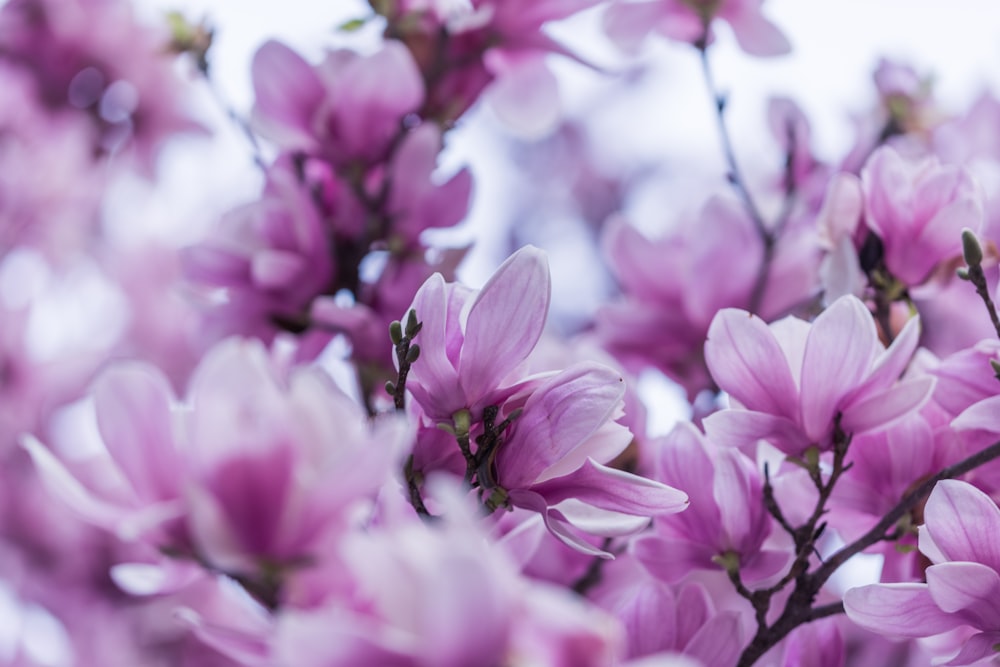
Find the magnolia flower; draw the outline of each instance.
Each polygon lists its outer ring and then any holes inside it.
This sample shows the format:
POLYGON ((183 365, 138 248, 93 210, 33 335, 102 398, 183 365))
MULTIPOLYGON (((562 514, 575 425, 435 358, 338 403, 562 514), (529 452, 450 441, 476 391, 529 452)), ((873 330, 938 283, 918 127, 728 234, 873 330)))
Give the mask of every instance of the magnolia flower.
POLYGON ((962 256, 961 233, 963 228, 979 229, 983 219, 981 193, 969 173, 958 167, 940 164, 936 158, 929 157, 919 161, 906 160, 890 147, 883 147, 874 153, 865 166, 861 178, 865 202, 865 219, 869 227, 882 241, 885 265, 897 279, 910 286, 923 284, 939 264, 962 256))
POLYGON ((947 665, 966 665, 996 655, 1000 639, 1000 519, 1000 510, 990 498, 970 484, 955 480, 945 480, 938 483, 929 498, 924 511, 925 524, 919 529, 919 550, 934 563, 926 571, 926 583, 875 584, 851 589, 845 594, 844 605, 848 616, 857 624, 876 633, 898 637, 928 637, 962 627, 975 631, 964 643, 958 654, 947 665))
POLYGON ((480 473, 479 482, 491 495, 488 503, 509 503, 541 514, 549 531, 564 543, 584 553, 611 556, 581 538, 577 531, 609 535, 634 532, 637 526, 628 517, 644 517, 679 512, 687 506, 687 495, 661 483, 601 465, 617 456, 632 439, 631 432, 612 420, 620 414, 624 392, 624 381, 614 370, 598 364, 585 361, 549 378, 529 396, 497 451, 490 467, 480 473))
POLYGON ((909 321, 888 349, 881 346, 871 314, 861 301, 850 295, 837 300, 811 323, 790 317, 768 326, 759 318, 737 308, 722 310, 712 322, 705 347, 706 360, 715 382, 738 404, 736 408, 715 413, 704 421, 708 438, 720 444, 749 446, 764 438, 789 455, 800 456, 808 447, 830 448, 837 425, 846 434, 879 430, 921 406, 932 392, 934 379, 926 376, 898 381, 917 345, 919 333, 917 317, 909 321))
POLYGON ((739 451, 728 448, 714 448, 690 423, 681 423, 663 441, 657 452, 656 478, 668 484, 688 490, 692 506, 685 512, 655 519, 655 532, 638 538, 633 544, 634 554, 652 573, 668 582, 676 582, 698 569, 718 570, 720 566, 739 569, 742 580, 750 585, 764 581, 782 571, 791 562, 791 551, 764 548, 764 541, 771 534, 772 520, 765 507, 762 491, 762 479, 754 464, 739 451))
POLYGON ((195 558, 228 573, 255 575, 260 567, 282 568, 300 565, 315 556, 316 547, 345 526, 351 508, 374 493, 386 480, 410 431, 403 420, 390 416, 371 425, 363 410, 340 391, 318 369, 301 369, 282 379, 260 342, 230 339, 213 348, 193 374, 189 405, 178 404, 161 374, 151 367, 134 363, 111 368, 96 384, 95 400, 98 423, 108 456, 101 458, 123 484, 104 492, 84 486, 41 444, 31 439, 25 443, 47 485, 87 519, 128 539, 140 539, 158 549, 195 558))
POLYGON ((712 39, 712 23, 717 19, 728 23, 741 48, 749 54, 759 56, 782 55, 790 51, 790 44, 780 30, 764 16, 761 10, 762 0, 654 0, 642 2, 619 2, 611 6, 606 16, 606 26, 609 36, 624 50, 635 51, 651 30, 671 39, 695 44, 712 39))
POLYGON ((483 288, 477 292, 454 283, 447 283, 439 273, 430 277, 416 294, 412 306, 423 326, 415 340, 421 347, 421 357, 410 370, 407 388, 430 420, 450 424, 459 410, 469 410, 474 421, 479 421, 484 407, 498 405, 514 393, 512 373, 529 355, 541 335, 550 300, 550 277, 544 254, 532 246, 525 246, 501 265, 483 288))

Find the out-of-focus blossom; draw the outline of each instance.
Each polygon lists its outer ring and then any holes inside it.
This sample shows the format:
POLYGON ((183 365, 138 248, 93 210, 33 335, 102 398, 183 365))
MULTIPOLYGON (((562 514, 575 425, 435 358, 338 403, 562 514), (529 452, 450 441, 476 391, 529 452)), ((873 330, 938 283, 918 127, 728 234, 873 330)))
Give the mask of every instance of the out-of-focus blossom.
POLYGON ((182 106, 181 82, 176 75, 168 48, 169 35, 137 22, 130 4, 122 0, 15 0, 5 4, 0 13, 0 59, 29 71, 36 82, 41 100, 53 112, 75 110, 90 120, 94 128, 93 150, 98 153, 116 153, 128 149, 133 151, 141 167, 150 173, 161 145, 170 135, 202 129, 182 106))
POLYGON ((159 549, 198 560, 223 571, 253 579, 273 567, 280 571, 309 564, 317 544, 345 525, 351 507, 378 489, 385 482, 407 432, 405 424, 388 417, 370 426, 361 408, 340 392, 318 371, 300 370, 285 381, 277 375, 261 344, 233 339, 219 345, 203 360, 192 379, 189 407, 178 406, 165 379, 156 370, 136 363, 111 368, 96 384, 95 397, 98 425, 109 456, 105 464, 114 469, 101 491, 84 486, 41 444, 31 439, 26 443, 48 485, 88 519, 131 540, 139 538, 159 549))
POLYGON ((340 167, 350 167, 355 160, 367 166, 385 159, 393 141, 404 130, 403 117, 418 110, 424 98, 423 82, 409 52, 400 42, 388 41, 374 54, 365 57, 348 50, 331 51, 319 66, 312 66, 291 49, 276 41, 269 41, 259 49, 253 60, 253 79, 256 96, 254 122, 261 132, 285 150, 300 151, 323 158, 340 167))
POLYGON ((1000 545, 996 542, 1000 531, 1000 510, 988 496, 965 482, 945 479, 937 484, 925 507, 925 523, 920 529, 919 548, 933 563, 926 571, 926 583, 874 584, 849 590, 844 597, 845 611, 854 622, 871 631, 893 637, 928 637, 966 626, 975 631, 947 665, 966 665, 996 655, 996 647, 1000 642, 1000 614, 996 602, 1000 589, 1000 545))
MULTIPOLYGON (((596 338, 627 367, 636 371, 651 363, 686 388, 691 397, 712 384, 702 358, 702 349, 710 324, 718 311, 728 307, 750 308, 764 257, 763 244, 750 218, 732 201, 716 197, 708 202, 697 219, 685 224, 679 233, 652 241, 621 220, 609 225, 604 241, 606 254, 625 295, 624 300, 604 307, 597 314, 596 338)), ((817 278, 803 257, 816 251, 812 237, 789 228, 778 243, 757 305, 762 318, 769 319, 783 314, 813 294, 817 278)))
POLYGON ((638 2, 619 1, 608 10, 606 18, 607 32, 615 42, 625 50, 634 51, 653 30, 670 39, 695 44, 711 42, 714 38, 714 21, 721 20, 728 24, 740 46, 746 53, 757 56, 773 56, 787 54, 792 47, 782 32, 762 14, 763 0, 657 0, 638 2))
POLYGON ((811 323, 789 317, 769 326, 744 310, 728 309, 720 312, 712 323, 705 349, 707 363, 718 386, 729 394, 739 407, 713 414, 704 421, 708 438, 720 444, 749 446, 764 438, 789 455, 799 456, 812 445, 822 450, 830 448, 838 425, 846 435, 878 430, 921 406, 933 389, 933 379, 927 376, 898 381, 916 348, 919 331, 918 319, 910 320, 888 350, 881 347, 870 311, 856 297, 846 296, 837 300, 811 323))

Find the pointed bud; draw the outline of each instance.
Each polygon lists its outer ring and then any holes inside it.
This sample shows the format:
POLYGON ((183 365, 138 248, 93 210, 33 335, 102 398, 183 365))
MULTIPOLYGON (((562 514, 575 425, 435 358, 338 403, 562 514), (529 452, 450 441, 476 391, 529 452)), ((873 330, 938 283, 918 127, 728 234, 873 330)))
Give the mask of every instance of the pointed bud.
POLYGON ((396 392, 396 385, 391 381, 387 381, 384 386, 385 386, 385 390, 389 395, 394 396, 396 392))
POLYGON ((992 368, 997 379, 1000 380, 1000 363, 996 360, 991 359, 990 362, 992 368))
POLYGON ((392 344, 397 345, 401 342, 403 337, 402 332, 402 326, 399 320, 391 322, 389 329, 389 333, 392 344))
POLYGON ((956 274, 958 278, 965 281, 969 281, 970 279, 967 267, 960 267, 956 270, 956 274))
POLYGON ((961 234, 964 260, 970 268, 980 266, 983 259, 983 252, 980 244, 974 232, 968 228, 964 228, 961 234))
POLYGON ((419 357, 420 353, 420 349, 419 345, 412 345, 407 352, 406 357, 406 361, 412 365, 419 357))
POLYGON ((407 337, 411 339, 417 335, 422 327, 422 323, 418 321, 417 316, 415 311, 411 309, 407 315, 406 329, 405 329, 407 337))

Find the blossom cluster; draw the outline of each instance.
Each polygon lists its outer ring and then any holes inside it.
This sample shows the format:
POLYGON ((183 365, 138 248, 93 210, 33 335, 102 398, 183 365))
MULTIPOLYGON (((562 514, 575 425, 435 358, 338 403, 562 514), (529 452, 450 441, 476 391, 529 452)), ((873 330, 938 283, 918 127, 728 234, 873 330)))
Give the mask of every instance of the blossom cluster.
POLYGON ((0 632, 0 662, 27 667, 113 664, 243 667, 702 667, 979 664, 1000 659, 1000 318, 996 311, 1000 101, 986 93, 964 113, 945 112, 928 80, 903 62, 881 61, 854 143, 831 157, 814 149, 809 118, 790 97, 772 99, 762 125, 780 161, 743 165, 740 137, 730 136, 726 95, 715 87, 712 55, 729 40, 748 57, 785 57, 793 45, 759 0, 372 0, 357 19, 332 29, 317 59, 273 38, 259 46, 248 65, 255 101, 247 112, 230 108, 214 86, 214 28, 174 13, 153 23, 126 0, 9 0, 0 14, 0 303, 0 603, 14 632, 0 632), (609 174, 588 154, 588 120, 566 116, 557 73, 563 65, 613 79, 559 24, 595 29, 624 62, 639 62, 649 42, 668 41, 705 77, 726 174, 715 174, 655 228, 630 219, 627 193, 670 175, 609 174), (512 146, 563 146, 538 181, 560 183, 614 287, 577 323, 559 321, 559 233, 522 243, 515 228, 498 266, 479 287, 459 280, 473 246, 454 232, 471 218, 480 173, 446 159, 446 145, 485 117, 512 146), (223 131, 194 101, 207 98, 244 134, 260 181, 256 196, 173 238, 121 228, 123 193, 150 199, 164 177, 164 155, 223 131), (671 386, 687 410, 664 429, 667 395, 656 387, 671 386))

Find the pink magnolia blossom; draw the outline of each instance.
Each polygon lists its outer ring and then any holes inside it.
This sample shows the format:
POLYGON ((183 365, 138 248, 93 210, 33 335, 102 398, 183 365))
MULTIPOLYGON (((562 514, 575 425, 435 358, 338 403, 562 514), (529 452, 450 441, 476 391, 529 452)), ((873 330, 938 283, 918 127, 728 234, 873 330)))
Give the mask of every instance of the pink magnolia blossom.
POLYGON ((637 2, 620 1, 611 6, 606 17, 606 28, 613 40, 625 50, 634 51, 650 32, 655 31, 670 39, 694 44, 713 40, 713 21, 720 20, 728 23, 741 48, 749 54, 759 56, 773 56, 787 54, 791 48, 787 39, 776 26, 763 15, 761 8, 764 0, 657 0, 637 2))
POLYGON ((613 535, 617 532, 635 530, 631 521, 616 526, 615 514, 644 517, 679 512, 687 506, 687 495, 661 483, 601 465, 621 453, 632 439, 628 430, 612 421, 621 410, 624 388, 622 378, 611 369, 598 364, 583 362, 551 377, 532 392, 523 405, 495 456, 495 462, 484 479, 481 472, 479 482, 491 496, 488 503, 498 494, 502 501, 540 513, 551 533, 568 545, 584 553, 608 555, 582 539, 576 531, 613 535), (608 528, 587 529, 587 519, 598 519, 603 516, 608 528), (572 500, 571 506, 559 506, 562 501, 572 500))
POLYGON ((906 160, 890 147, 880 149, 870 158, 861 174, 865 200, 865 219, 869 227, 882 240, 885 264, 894 276, 909 286, 919 285, 927 281, 933 271, 941 264, 961 257, 961 232, 963 228, 979 229, 983 219, 981 193, 969 174, 958 167, 942 165, 934 158, 912 161, 906 160))
POLYGON ((116 153, 126 149, 133 151, 144 171, 151 174, 160 145, 171 134, 202 130, 181 106, 181 83, 174 70, 168 47, 168 34, 137 22, 130 3, 123 0, 16 0, 5 4, 0 12, 0 59, 28 70, 38 84, 38 91, 45 104, 53 110, 73 110, 91 122, 93 129, 93 149, 96 154, 116 153))
POLYGON ((263 135, 273 140, 284 150, 304 152, 322 157, 339 166, 349 166, 354 159, 370 165, 384 158, 406 115, 418 110, 424 98, 424 86, 419 72, 408 50, 399 42, 387 40, 375 54, 366 57, 349 50, 331 51, 319 66, 312 66, 292 50, 278 42, 269 41, 259 49, 253 60, 253 81, 256 94, 254 122, 263 135))
MULTIPOLYGON (((603 307, 597 314, 596 337, 610 352, 630 369, 639 370, 650 363, 684 386, 691 398, 712 384, 702 358, 702 349, 710 324, 718 311, 728 307, 749 308, 763 259, 763 245, 752 221, 736 202, 719 197, 709 200, 696 218, 684 222, 680 232, 658 239, 650 239, 620 219, 609 225, 603 241, 607 258, 624 292, 624 300, 603 307)), ((814 293, 817 281, 812 267, 802 258, 816 252, 812 235, 789 229, 777 246, 758 307, 762 317, 769 319, 782 315, 814 293)))
POLYGON ((299 370, 286 379, 280 377, 260 343, 231 339, 212 349, 199 366, 192 380, 189 406, 178 405, 160 372, 142 364, 128 364, 111 368, 96 384, 95 399, 98 424, 107 452, 106 465, 113 468, 120 485, 102 490, 88 488, 72 476, 54 456, 37 441, 29 440, 26 444, 47 484, 86 518, 129 539, 138 539, 181 556, 190 556, 226 572, 254 576, 260 566, 287 567, 302 565, 330 534, 344 526, 350 508, 383 485, 409 431, 403 423, 389 417, 369 426, 363 410, 335 388, 326 376, 316 370, 299 370))
POLYGON ((330 290, 335 270, 331 255, 331 232, 324 225, 307 191, 289 170, 278 167, 271 169, 262 199, 229 212, 209 240, 186 250, 183 259, 188 277, 205 287, 225 289, 224 303, 211 314, 212 324, 223 335, 235 333, 255 336, 269 343, 280 328, 303 329, 313 298, 330 290))
POLYGON ((521 379, 512 375, 535 346, 543 329, 550 298, 550 278, 544 254, 533 246, 526 246, 505 261, 478 293, 456 283, 446 283, 440 274, 431 275, 414 297, 412 308, 424 326, 414 340, 421 346, 421 355, 410 371, 407 388, 430 420, 450 424, 458 410, 469 410, 474 421, 479 421, 483 407, 500 404, 515 392, 511 385, 521 379))
POLYGON ((966 626, 974 631, 948 665, 966 665, 996 655, 996 647, 1000 642, 1000 611, 997 607, 997 599, 1000 594, 1000 512, 993 500, 971 485, 954 479, 938 482, 924 509, 925 524, 920 528, 919 548, 933 563, 926 571, 926 583, 875 584, 851 589, 845 594, 844 607, 851 620, 865 628, 883 635, 902 637, 928 637, 966 626))
POLYGON ((721 567, 738 567, 742 580, 752 587, 779 573, 791 562, 791 550, 765 546, 765 539, 771 534, 772 521, 763 501, 763 481, 753 462, 735 449, 716 449, 690 423, 681 423, 658 445, 655 478, 669 485, 686 490, 692 502, 686 512, 656 518, 654 531, 635 540, 631 548, 636 557, 650 572, 668 582, 677 582, 696 569, 717 570, 721 567))
POLYGON ((708 438, 720 444, 749 446, 764 438, 789 455, 799 456, 812 445, 822 450, 830 448, 837 423, 846 435, 878 430, 920 407, 933 391, 933 378, 925 376, 898 381, 917 345, 919 321, 914 317, 887 350, 881 346, 871 314, 861 301, 850 295, 837 300, 811 323, 790 317, 769 326, 744 310, 725 309, 713 321, 705 348, 706 361, 718 386, 728 393, 738 407, 713 414, 704 421, 708 438))

